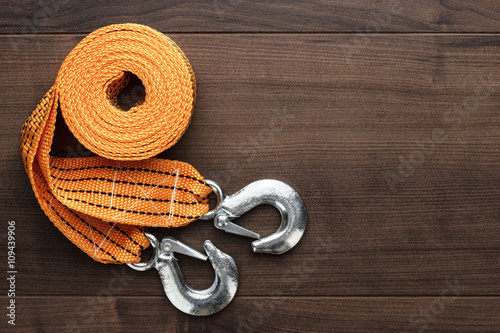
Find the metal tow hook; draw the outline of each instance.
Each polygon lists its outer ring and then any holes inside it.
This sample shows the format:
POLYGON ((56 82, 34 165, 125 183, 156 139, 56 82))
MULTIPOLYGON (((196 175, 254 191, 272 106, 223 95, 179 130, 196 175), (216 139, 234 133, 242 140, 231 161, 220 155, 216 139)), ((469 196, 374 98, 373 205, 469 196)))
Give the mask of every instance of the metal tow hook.
POLYGON ((215 209, 200 217, 203 220, 207 220, 214 219, 214 223, 217 228, 227 232, 257 239, 251 243, 254 253, 260 253, 281 254, 288 251, 296 245, 302 237, 306 227, 307 221, 307 215, 305 206, 303 201, 299 194, 291 187, 287 184, 281 181, 272 179, 263 179, 251 183, 232 195, 226 196, 219 185, 215 182, 211 180, 206 180, 207 184, 211 186, 218 198, 218 204, 215 209), (281 214, 281 224, 279 228, 275 233, 263 238, 258 234, 235 224, 233 220, 257 206, 263 204, 268 204, 277 208, 281 214))
POLYGON ((174 306, 183 312, 191 315, 204 316, 213 314, 221 310, 230 303, 236 293, 238 286, 238 271, 234 259, 214 246, 212 242, 208 240, 204 242, 204 248, 207 256, 199 252, 185 244, 171 237, 165 237, 160 244, 156 238, 151 234, 145 233, 153 248, 154 252, 153 258, 148 263, 139 263, 127 264, 132 268, 139 271, 145 271, 155 267, 158 271, 167 297, 174 306), (209 259, 215 271, 215 279, 212 285, 208 288, 204 290, 199 290, 193 289, 186 284, 174 253, 179 253, 203 260, 209 259))

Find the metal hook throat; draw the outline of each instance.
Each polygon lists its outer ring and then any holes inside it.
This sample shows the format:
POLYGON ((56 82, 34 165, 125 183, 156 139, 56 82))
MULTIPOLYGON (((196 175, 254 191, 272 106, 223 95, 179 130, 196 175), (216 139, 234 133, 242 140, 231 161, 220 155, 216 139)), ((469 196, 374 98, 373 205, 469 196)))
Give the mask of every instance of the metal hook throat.
POLYGON ((197 290, 190 287, 185 283, 182 272, 179 267, 178 262, 173 253, 182 253, 205 261, 207 257, 183 243, 176 240, 171 237, 164 238, 160 246, 157 239, 152 234, 146 234, 154 250, 154 256, 148 263, 128 264, 131 268, 142 271, 155 267, 158 271, 166 294, 171 303, 182 312, 193 315, 202 316, 213 314, 221 310, 230 303, 236 293, 238 285, 238 271, 234 259, 217 248, 208 240, 204 242, 204 249, 215 271, 215 279, 211 286, 204 290, 197 290), (167 251, 164 248, 166 245, 167 251))

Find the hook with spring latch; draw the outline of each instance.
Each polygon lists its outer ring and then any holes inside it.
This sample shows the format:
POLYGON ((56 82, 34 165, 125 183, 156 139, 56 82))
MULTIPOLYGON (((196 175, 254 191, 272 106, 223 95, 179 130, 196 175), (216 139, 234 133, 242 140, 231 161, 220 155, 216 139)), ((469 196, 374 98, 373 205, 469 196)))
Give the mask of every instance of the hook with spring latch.
POLYGON ((300 240, 305 230, 307 221, 307 216, 304 202, 298 193, 286 183, 277 180, 269 179, 262 179, 254 182, 246 186, 236 193, 226 197, 221 188, 216 182, 210 180, 206 180, 207 184, 212 187, 218 198, 218 204, 215 209, 200 217, 200 219, 205 220, 214 219, 214 223, 217 228, 227 232, 258 239, 252 242, 253 251, 257 253, 262 253, 281 254, 293 248, 300 240), (271 235, 263 238, 258 234, 242 227, 232 222, 236 218, 255 207, 262 204, 274 205, 281 213, 281 224, 278 230, 271 235))
MULTIPOLYGON (((253 252, 261 253, 281 254, 293 248, 300 240, 305 230, 307 217, 304 202, 298 193, 287 184, 277 180, 266 179, 253 182, 231 196, 225 196, 219 185, 214 181, 206 180, 207 184, 211 186, 216 194, 218 199, 217 208, 199 218, 205 220, 214 219, 214 223, 217 228, 232 233, 257 239, 252 244, 253 252), (263 238, 258 234, 235 224, 233 220, 253 208, 262 204, 271 204, 281 212, 281 224, 278 230, 271 235, 263 238)), ((133 269, 144 271, 154 267, 158 270, 167 296, 174 306, 188 314, 201 316, 215 313, 223 309, 234 298, 238 285, 238 271, 233 258, 219 250, 208 240, 203 244, 208 257, 172 237, 165 237, 160 244, 152 234, 145 233, 154 250, 154 256, 148 263, 129 264, 133 269), (215 279, 210 288, 203 290, 196 290, 189 287, 184 280, 176 259, 173 253, 179 253, 203 260, 209 259, 215 270, 215 279)))
POLYGON ((155 267, 159 272, 166 295, 174 306, 183 312, 192 315, 203 316, 215 313, 223 309, 233 298, 237 290, 238 284, 238 271, 233 258, 221 251, 208 240, 203 244, 208 257, 179 241, 171 237, 165 237, 160 244, 154 236, 148 233, 144 233, 151 243, 154 253, 153 257, 148 263, 140 263, 128 264, 131 268, 141 271, 145 271, 155 267), (184 280, 176 259, 173 253, 179 253, 203 260, 209 259, 215 271, 215 279, 212 285, 208 289, 202 290, 197 290, 193 289, 186 284, 184 280))

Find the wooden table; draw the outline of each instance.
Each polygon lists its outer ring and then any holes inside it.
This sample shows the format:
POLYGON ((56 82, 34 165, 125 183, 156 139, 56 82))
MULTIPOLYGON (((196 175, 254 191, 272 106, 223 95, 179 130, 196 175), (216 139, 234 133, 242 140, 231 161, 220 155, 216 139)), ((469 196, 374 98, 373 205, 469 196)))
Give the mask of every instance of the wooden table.
MULTIPOLYGON (((0 62, 2 218, 1 224, 2 284, 1 304, 4 312, 10 299, 7 295, 7 221, 16 221, 16 328, 25 331, 63 332, 202 331, 220 332, 321 331, 350 332, 492 332, 500 330, 500 20, 500 3, 493 1, 335 1, 252 1, 232 0, 186 1, 80 1, 72 0, 45 2, 4 0, 0 2, 0 62), (128 22, 146 24, 169 35, 184 51, 193 65, 198 84, 198 100, 191 126, 178 144, 160 156, 190 162, 206 177, 220 182, 229 194, 260 178, 276 178, 290 184, 302 195, 307 206, 309 223, 302 241, 289 253, 279 256, 252 254, 250 240, 216 230, 210 222, 198 221, 180 230, 154 230, 157 236, 171 235, 201 250, 203 240, 209 239, 236 259, 241 277, 236 298, 226 309, 210 317, 192 317, 179 312, 166 299, 157 272, 136 272, 127 267, 98 264, 85 255, 57 230, 40 209, 24 171, 19 153, 20 127, 44 93, 49 89, 65 56, 88 33, 104 25, 128 22)), ((279 213, 272 207, 259 207, 241 217, 237 223, 267 236, 279 226, 279 213)), ((182 256, 180 263, 188 283, 195 288, 207 288, 215 276, 210 264, 182 256)), ((70 157, 85 156, 89 153, 72 137, 60 118, 53 154, 70 157)), ((4 313, 1 332, 11 328, 4 313)))

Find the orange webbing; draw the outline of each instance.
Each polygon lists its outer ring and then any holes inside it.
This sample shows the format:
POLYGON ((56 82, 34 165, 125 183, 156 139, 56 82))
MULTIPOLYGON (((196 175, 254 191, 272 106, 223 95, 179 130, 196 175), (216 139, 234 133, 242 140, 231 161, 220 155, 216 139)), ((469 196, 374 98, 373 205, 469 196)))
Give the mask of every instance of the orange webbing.
POLYGON ((60 69, 54 86, 49 90, 23 126, 21 148, 24 165, 40 205, 52 222, 75 244, 97 261, 105 263, 131 263, 140 261, 140 253, 149 243, 141 227, 176 227, 188 224, 208 211, 207 195, 212 191, 201 175, 190 165, 183 162, 160 159, 151 157, 177 143, 189 124, 196 97, 195 77, 187 58, 177 45, 166 36, 148 27, 135 24, 120 24, 102 28, 90 34, 78 44, 66 58, 60 69), (78 140, 99 156, 80 158, 58 158, 49 155, 53 139, 58 108, 60 109, 67 125, 78 140), (134 73, 143 83, 146 93, 146 99, 126 112, 120 109, 117 103, 118 94, 128 81, 126 72, 134 73))

